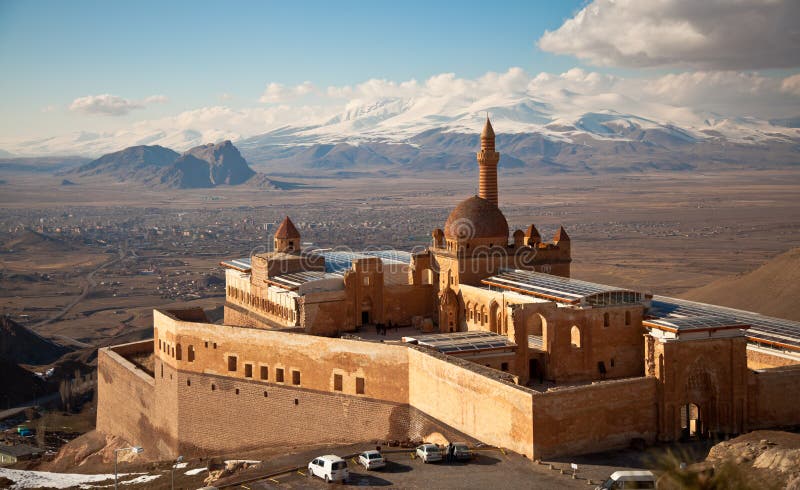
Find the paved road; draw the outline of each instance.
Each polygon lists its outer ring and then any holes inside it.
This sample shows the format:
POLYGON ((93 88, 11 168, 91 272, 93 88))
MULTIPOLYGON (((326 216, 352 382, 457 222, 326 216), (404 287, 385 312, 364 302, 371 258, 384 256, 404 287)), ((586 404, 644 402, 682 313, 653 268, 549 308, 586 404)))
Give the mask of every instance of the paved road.
MULTIPOLYGON (((86 298, 96 284, 94 277, 95 273, 124 259, 127 253, 121 248, 119 249, 118 256, 105 262, 89 272, 84 279, 84 285, 81 294, 74 299, 57 313, 51 317, 35 324, 30 327, 34 329, 54 322, 64 317, 69 311, 86 298)), ((81 345, 84 347, 91 347, 74 339, 66 339, 77 345, 81 345)))

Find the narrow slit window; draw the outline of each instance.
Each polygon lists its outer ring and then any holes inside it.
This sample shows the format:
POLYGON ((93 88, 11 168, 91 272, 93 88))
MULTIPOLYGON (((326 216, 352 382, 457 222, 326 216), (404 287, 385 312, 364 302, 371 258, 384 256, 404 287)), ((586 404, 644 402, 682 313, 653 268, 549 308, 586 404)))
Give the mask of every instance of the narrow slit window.
POLYGON ((356 380, 356 394, 364 394, 365 392, 365 379, 361 377, 357 377, 356 380))

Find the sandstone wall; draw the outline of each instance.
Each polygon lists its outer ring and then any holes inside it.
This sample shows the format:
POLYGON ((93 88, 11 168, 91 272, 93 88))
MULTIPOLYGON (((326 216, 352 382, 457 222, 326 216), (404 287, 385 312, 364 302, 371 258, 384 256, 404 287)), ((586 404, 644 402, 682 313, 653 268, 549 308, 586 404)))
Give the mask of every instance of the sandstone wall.
POLYGON ((425 424, 424 420, 413 420, 417 413, 412 414, 407 404, 311 389, 288 387, 284 385, 204 374, 180 372, 177 378, 180 386, 178 390, 180 453, 198 455, 232 452, 245 449, 279 445, 294 446, 323 443, 348 443, 371 440, 406 440, 410 427, 425 424))
POLYGON ((656 379, 648 377, 600 382, 594 384, 556 390, 534 395, 533 402, 534 453, 536 458, 545 458, 563 455, 589 453, 628 446, 633 438, 643 438, 647 441, 654 441, 657 424, 656 391, 656 379))
POLYGON ((126 355, 134 353, 152 351, 153 341, 149 340, 110 348, 101 348, 98 352, 98 387, 97 430, 105 433, 119 436, 130 444, 147 447, 147 459, 157 459, 171 457, 177 448, 176 436, 177 426, 177 407, 165 407, 156 396, 155 380, 123 357, 116 350, 126 355))
POLYGON ((352 306, 348 302, 346 290, 339 291, 325 291, 310 293, 300 298, 300 324, 303 325, 315 335, 335 335, 341 332, 354 330, 354 325, 352 319, 354 314, 352 306))
MULTIPOLYGON (((472 370, 463 368, 436 356, 414 349, 408 349, 409 363, 408 379, 409 385, 409 401, 412 406, 424 412, 437 420, 488 444, 504 447, 531 457, 533 449, 533 432, 531 411, 532 391, 486 376, 472 370)), ((479 366, 474 367, 478 370, 485 370, 479 366)))
POLYGON ((384 308, 385 310, 384 317, 387 322, 390 321, 397 324, 408 325, 412 323, 412 317, 417 316, 430 317, 434 315, 434 299, 435 295, 432 285, 413 286, 411 285, 386 285, 385 290, 384 308))
POLYGON ((266 330, 180 321, 156 309, 154 313, 156 357, 174 368, 188 373, 209 374, 255 381, 263 381, 314 390, 336 392, 336 375, 341 376, 341 393, 357 395, 403 404, 408 404, 408 360, 405 347, 376 343, 266 330), (358 378, 363 382, 363 393, 357 393, 358 378), (282 369, 283 380, 279 380, 276 375, 282 369), (262 380, 262 368, 266 369, 266 378, 262 380), (189 349, 195 353, 193 357, 188 355, 189 349), (166 344, 166 350, 158 348, 166 344), (231 364, 230 357, 236 358, 231 364), (297 379, 292 378, 296 371, 297 379))
POLYGON ((800 425, 800 396, 798 396, 798 387, 800 387, 800 365, 752 371, 748 375, 748 409, 749 429, 753 429, 786 426, 795 426, 800 425))
POLYGON ((783 355, 779 352, 772 353, 765 349, 761 348, 756 349, 749 346, 746 351, 747 357, 747 366, 751 369, 764 369, 776 367, 796 365, 800 364, 800 362, 787 356, 783 355))

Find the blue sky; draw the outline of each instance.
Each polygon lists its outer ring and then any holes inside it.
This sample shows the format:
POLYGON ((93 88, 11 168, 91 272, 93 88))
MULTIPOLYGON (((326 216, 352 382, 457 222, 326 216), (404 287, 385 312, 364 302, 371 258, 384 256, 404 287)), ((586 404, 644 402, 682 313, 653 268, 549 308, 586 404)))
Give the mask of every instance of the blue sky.
POLYGON ((0 2, 0 62, 4 73, 0 85, 5 93, 16 94, 3 112, 38 111, 44 106, 68 102, 77 97, 97 93, 111 93, 133 98, 166 93, 176 105, 204 104, 224 92, 256 100, 267 83, 296 84, 310 79, 320 86, 353 84, 373 77, 397 80, 422 79, 447 71, 467 78, 517 65, 534 71, 567 69, 576 63, 570 59, 541 52, 534 43, 545 29, 557 29, 582 3, 577 1, 521 1, 493 7, 494 2, 382 2, 169 2, 7 1, 0 2))
POLYGON ((0 108, 0 149, 10 140, 20 141, 80 131, 121 131, 135 127, 139 133, 193 129, 212 136, 226 133, 243 136, 294 122, 289 111, 266 110, 290 103, 311 114, 310 105, 347 104, 346 97, 364 99, 365 90, 339 90, 364 84, 398 93, 394 84, 416 79, 422 92, 427 81, 452 73, 454 87, 478 86, 491 92, 489 72, 506 73, 521 87, 515 66, 525 71, 530 94, 547 87, 555 97, 577 92, 586 106, 578 107, 566 100, 562 106, 578 110, 616 109, 596 101, 631 100, 629 110, 641 109, 667 118, 684 110, 737 116, 782 117, 800 115, 800 34, 795 24, 800 12, 798 0, 740 0, 736 5, 688 0, 662 0, 656 4, 639 0, 405 1, 208 2, 204 1, 42 1, 0 0, 0 89, 5 97, 0 108), (220 107, 236 111, 227 121, 220 107), (546 81, 536 77, 540 72, 554 75, 546 81), (305 90, 296 87, 310 81, 305 90))

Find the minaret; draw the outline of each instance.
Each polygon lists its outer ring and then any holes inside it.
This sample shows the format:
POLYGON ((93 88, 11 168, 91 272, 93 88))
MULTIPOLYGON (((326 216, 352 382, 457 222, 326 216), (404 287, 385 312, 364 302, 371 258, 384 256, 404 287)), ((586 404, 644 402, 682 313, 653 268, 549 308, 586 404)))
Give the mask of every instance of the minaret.
POLYGON ((500 154, 495 151, 495 134, 487 114, 486 122, 481 134, 481 149, 477 154, 477 159, 479 166, 479 196, 498 206, 497 170, 500 154))

